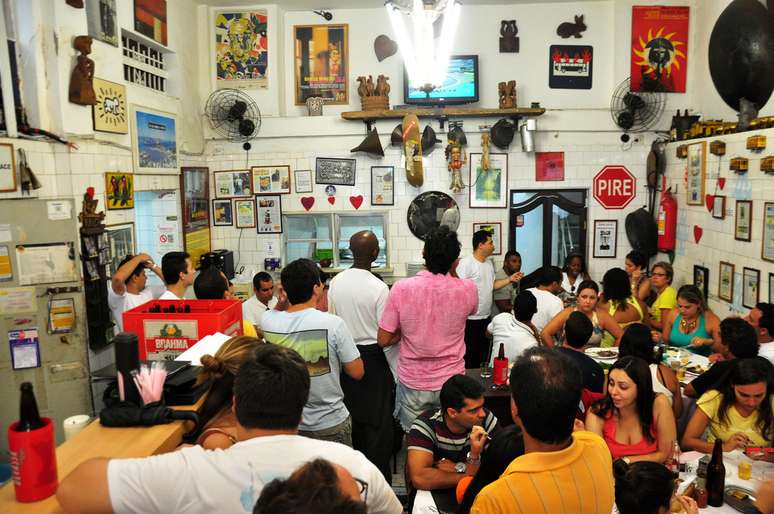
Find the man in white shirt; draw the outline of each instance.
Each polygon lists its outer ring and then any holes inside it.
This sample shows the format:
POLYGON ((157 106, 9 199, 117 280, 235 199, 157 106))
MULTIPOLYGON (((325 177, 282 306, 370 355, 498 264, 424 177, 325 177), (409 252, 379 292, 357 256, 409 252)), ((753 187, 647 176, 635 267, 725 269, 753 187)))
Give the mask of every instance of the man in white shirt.
POLYGON ((253 278, 254 295, 242 303, 242 307, 243 319, 253 324, 259 334, 261 334, 261 317, 266 310, 274 308, 277 303, 277 299, 273 297, 274 289, 274 283, 270 274, 264 271, 255 274, 253 278))
POLYGON ((490 366, 494 366, 494 359, 497 355, 501 342, 504 347, 506 357, 513 363, 527 348, 539 345, 539 333, 532 324, 531 320, 537 310, 537 302, 533 293, 527 290, 520 293, 513 302, 513 312, 503 312, 495 316, 487 328, 487 332, 493 336, 493 350, 489 359, 490 366))
POLYGON ((770 362, 774 363, 774 304, 764 302, 760 302, 754 307, 744 319, 753 326, 757 334, 757 338, 759 345, 758 355, 767 358, 770 362))
POLYGON ((387 285, 372 274, 370 270, 379 253, 379 241, 372 231, 361 231, 351 236, 349 245, 354 261, 352 267, 338 274, 331 280, 328 295, 328 312, 342 318, 352 334, 363 361, 365 375, 359 382, 344 375, 341 379, 344 401, 352 418, 352 433, 353 447, 361 452, 381 470, 389 483, 392 477, 390 462, 393 435, 394 381, 385 355, 386 351, 396 351, 396 345, 383 349, 377 343, 378 322, 382 316, 389 291, 387 285))
POLYGON ((92 459, 81 464, 61 482, 57 492, 58 501, 66 512, 166 513, 181 512, 192 514, 215 512, 241 514, 251 512, 264 487, 273 479, 289 477, 299 466, 310 460, 323 458, 342 466, 354 477, 365 482, 363 497, 370 513, 399 514, 402 506, 378 469, 360 453, 340 444, 298 436, 298 427, 310 388, 310 379, 304 359, 292 350, 275 345, 261 345, 247 362, 243 363, 235 377, 233 410, 236 418, 237 443, 226 450, 208 451, 197 445, 157 456, 133 459, 92 459))
POLYGON ((493 263, 488 259, 494 251, 494 245, 491 232, 486 230, 479 230, 474 233, 472 241, 473 253, 461 259, 456 269, 456 273, 459 278, 472 280, 476 285, 479 299, 477 312, 467 318, 465 330, 465 368, 477 368, 486 361, 489 353, 489 342, 486 336, 486 329, 490 321, 489 317, 492 309, 493 291, 518 281, 522 278, 522 273, 514 273, 506 278, 495 280, 495 272, 493 263))
POLYGON ((184 299, 187 288, 193 284, 195 273, 189 254, 185 252, 169 252, 162 257, 162 269, 163 279, 167 287, 166 291, 159 297, 159 300, 180 300, 184 299))
POLYGON ((143 253, 135 256, 127 255, 120 263, 118 268, 111 278, 111 282, 108 286, 108 302, 114 321, 117 333, 123 332, 123 313, 147 302, 153 298, 150 289, 146 289, 146 278, 145 270, 150 269, 161 278, 161 272, 159 266, 154 263, 148 254, 143 253))
POLYGON ((539 332, 564 308, 562 300, 557 296, 561 290, 562 273, 560 269, 554 266, 543 266, 537 287, 528 289, 534 294, 537 300, 537 312, 532 319, 533 324, 539 332))

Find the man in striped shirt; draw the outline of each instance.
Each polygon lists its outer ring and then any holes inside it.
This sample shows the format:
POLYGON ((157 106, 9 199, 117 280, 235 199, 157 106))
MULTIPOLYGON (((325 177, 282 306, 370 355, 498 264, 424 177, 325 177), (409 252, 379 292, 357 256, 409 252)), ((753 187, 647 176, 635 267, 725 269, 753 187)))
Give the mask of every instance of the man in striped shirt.
POLYGON ((466 475, 474 475, 478 468, 481 454, 485 446, 488 434, 493 434, 498 429, 497 418, 484 407, 483 386, 475 380, 464 375, 453 375, 443 385, 440 392, 441 409, 424 411, 413 423, 407 439, 408 452, 407 459, 407 471, 409 479, 414 488, 426 490, 441 489, 453 487, 466 475))

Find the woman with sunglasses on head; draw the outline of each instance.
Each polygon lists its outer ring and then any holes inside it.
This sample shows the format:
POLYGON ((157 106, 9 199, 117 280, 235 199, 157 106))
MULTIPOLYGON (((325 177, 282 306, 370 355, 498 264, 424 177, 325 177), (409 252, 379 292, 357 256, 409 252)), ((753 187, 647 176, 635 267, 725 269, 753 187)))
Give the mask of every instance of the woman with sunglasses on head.
POLYGON ((605 310, 598 308, 599 288, 595 282, 590 280, 584 280, 577 286, 577 298, 576 307, 566 307, 548 323, 541 333, 541 339, 549 348, 556 344, 560 347, 564 338, 562 332, 565 324, 571 313, 577 311, 586 315, 591 321, 594 328, 591 338, 587 342, 587 346, 599 346, 605 331, 611 334, 617 344, 623 332, 619 325, 605 310))
POLYGON ((676 307, 677 303, 677 291, 672 287, 673 273, 673 268, 669 263, 661 261, 653 265, 651 273, 651 286, 656 295, 656 299, 650 307, 650 324, 651 328, 660 332, 663 328, 662 321, 663 317, 672 309, 676 307))
MULTIPOLYGON (((759 358, 741 359, 718 390, 712 389, 703 394, 697 402, 697 407, 685 430, 682 440, 682 447, 706 453, 711 453, 716 439, 720 438, 723 442, 723 451, 727 452, 739 448, 751 446, 763 448, 771 446, 774 439, 774 369, 768 361, 759 358), (702 437, 708 427, 707 440, 703 441, 702 437)), ((769 461, 773 459, 767 455, 759 457, 769 461)))
POLYGON ((671 456, 673 443, 676 439, 676 424, 671 405, 663 394, 654 394, 648 363, 638 357, 629 356, 618 359, 609 370, 607 394, 591 406, 586 417, 586 429, 599 435, 605 440, 614 460, 621 458, 627 463, 639 461, 647 461, 663 463, 671 456))
POLYGON ((584 257, 578 253, 569 253, 565 259, 565 263, 562 272, 562 278, 561 287, 567 294, 575 295, 580 291, 576 288, 581 282, 590 280, 584 257))
POLYGON ((626 254, 625 263, 625 270, 629 278, 630 289, 632 294, 641 301, 646 301, 651 294, 651 281, 647 274, 648 258, 641 252, 634 250, 626 254))
POLYGON ((695 285, 684 285, 677 292, 677 306, 663 317, 662 339, 671 346, 684 347, 697 354, 708 356, 712 351, 712 347, 719 348, 720 342, 720 319, 707 308, 706 302, 700 290, 695 285))

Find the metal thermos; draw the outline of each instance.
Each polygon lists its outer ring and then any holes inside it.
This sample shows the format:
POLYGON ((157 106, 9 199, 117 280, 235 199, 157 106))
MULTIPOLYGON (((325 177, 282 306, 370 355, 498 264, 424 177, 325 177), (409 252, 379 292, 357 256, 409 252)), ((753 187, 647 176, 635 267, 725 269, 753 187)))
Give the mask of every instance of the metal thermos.
POLYGON ((128 332, 121 332, 115 336, 113 340, 120 399, 142 407, 143 403, 141 397, 133 380, 132 371, 139 370, 140 364, 139 357, 138 338, 136 334, 128 332))

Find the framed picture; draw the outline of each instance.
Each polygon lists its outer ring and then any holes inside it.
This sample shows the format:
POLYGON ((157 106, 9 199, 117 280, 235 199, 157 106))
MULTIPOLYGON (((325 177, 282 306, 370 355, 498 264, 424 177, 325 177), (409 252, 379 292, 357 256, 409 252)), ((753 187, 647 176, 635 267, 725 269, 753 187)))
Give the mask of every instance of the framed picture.
POLYGON ((128 255, 136 255, 135 242, 134 223, 125 223, 123 224, 109 225, 104 228, 108 243, 107 248, 108 250, 107 275, 110 276, 117 270, 121 261, 128 255))
POLYGON ((594 237, 593 258, 616 258, 617 254, 617 234, 618 220, 594 220, 594 237))
POLYGON ((318 184, 326 184, 354 186, 356 178, 356 159, 340 158, 329 158, 317 157, 315 165, 315 182, 318 184))
POLYGON ((535 152, 536 181, 563 181, 565 177, 564 168, 564 152, 535 152))
POLYGON ((248 197, 253 197, 251 172, 248 170, 233 170, 231 171, 215 171, 213 174, 214 179, 215 195, 216 198, 248 197))
POLYGON ((16 191, 17 187, 15 161, 15 152, 12 144, 0 143, 0 192, 16 191))
POLYGON ((482 223, 473 223, 473 231, 474 233, 480 230, 485 230, 491 233, 494 245, 494 250, 493 255, 502 255, 501 222, 484 222, 482 223))
POLYGON ((257 208, 257 230, 258 234, 282 233, 282 220, 281 195, 265 195, 263 196, 256 196, 255 200, 257 208))
POLYGON ((769 290, 768 296, 768 303, 774 303, 774 272, 770 272, 768 276, 768 286, 769 284, 768 292, 769 290))
POLYGON ((327 104, 348 104, 348 25, 344 24, 332 25, 313 25, 293 26, 294 44, 295 105, 304 105, 309 97, 322 97, 327 104))
POLYGON ((751 241, 752 225, 752 201, 746 200, 737 200, 735 208, 735 226, 734 239, 742 241, 751 241))
POLYGON ((119 45, 118 31, 119 27, 116 17, 116 0, 86 0, 86 10, 88 31, 88 35, 95 39, 102 41, 116 47, 120 46, 119 45))
POLYGON ((693 269, 693 284, 701 291, 706 301, 708 299, 709 283, 709 272, 708 268, 694 264, 693 269))
POLYGON ((712 217, 716 219, 725 219, 726 201, 726 196, 718 195, 714 195, 714 200, 712 212, 712 217))
POLYGON ((213 211, 213 226, 233 226, 233 220, 232 201, 229 199, 212 199, 213 211))
POLYGON ((126 89, 123 85, 101 79, 94 78, 93 83, 96 99, 96 104, 92 107, 94 131, 98 131, 125 134, 129 132, 128 123, 129 115, 127 110, 126 95, 126 89))
POLYGON ((706 162, 706 142, 701 142, 688 145, 687 170, 687 183, 686 187, 687 197, 686 202, 690 205, 700 205, 704 204, 705 186, 706 162))
POLYGON ((134 0, 134 30, 147 37, 167 47, 167 0, 134 0))
POLYGON ((470 153, 469 158, 469 208, 506 208, 508 199, 507 185, 508 181, 508 155, 500 153, 490 153, 490 164, 488 170, 482 170, 481 165, 481 153, 470 153))
POLYGON ((135 173, 167 174, 178 174, 177 164, 178 156, 176 140, 176 115, 143 107, 131 105, 131 118, 133 126, 132 139, 132 145, 135 173))
POLYGON ((281 165, 277 166, 251 167, 253 188, 254 194, 287 194, 291 192, 290 179, 290 165, 281 165))
POLYGON ((735 265, 727 262, 721 261, 719 268, 719 287, 718 294, 719 298, 730 303, 733 302, 734 284, 734 279, 735 265))
POLYGON ((134 195, 133 174, 122 172, 105 172, 106 192, 106 208, 109 210, 134 209, 134 195))
POLYGON ((268 88, 268 39, 266 35, 268 30, 268 17, 266 9, 259 9, 240 11, 232 10, 214 12, 214 38, 216 87, 263 89, 268 88))
POLYGON ((743 294, 742 297, 742 304, 744 307, 752 309, 759 301, 760 277, 760 271, 755 269, 745 267, 743 268, 742 283, 743 294))
POLYGON ((295 188, 295 193, 309 193, 313 192, 312 174, 311 170, 294 170, 295 188))
POLYGON ((762 248, 762 259, 767 261, 774 262, 774 202, 764 202, 763 223, 762 248))
POLYGON ((182 195, 183 238, 184 250, 191 255, 191 259, 196 269, 200 268, 200 256, 211 251, 210 224, 209 169, 205 167, 182 167, 180 178, 180 188, 182 195))
POLYGON ((382 205, 389 206, 394 205, 394 166, 371 166, 371 206, 382 205))
POLYGON ((249 199, 242 199, 234 200, 234 208, 236 212, 236 228, 256 228, 255 202, 253 198, 249 199))

